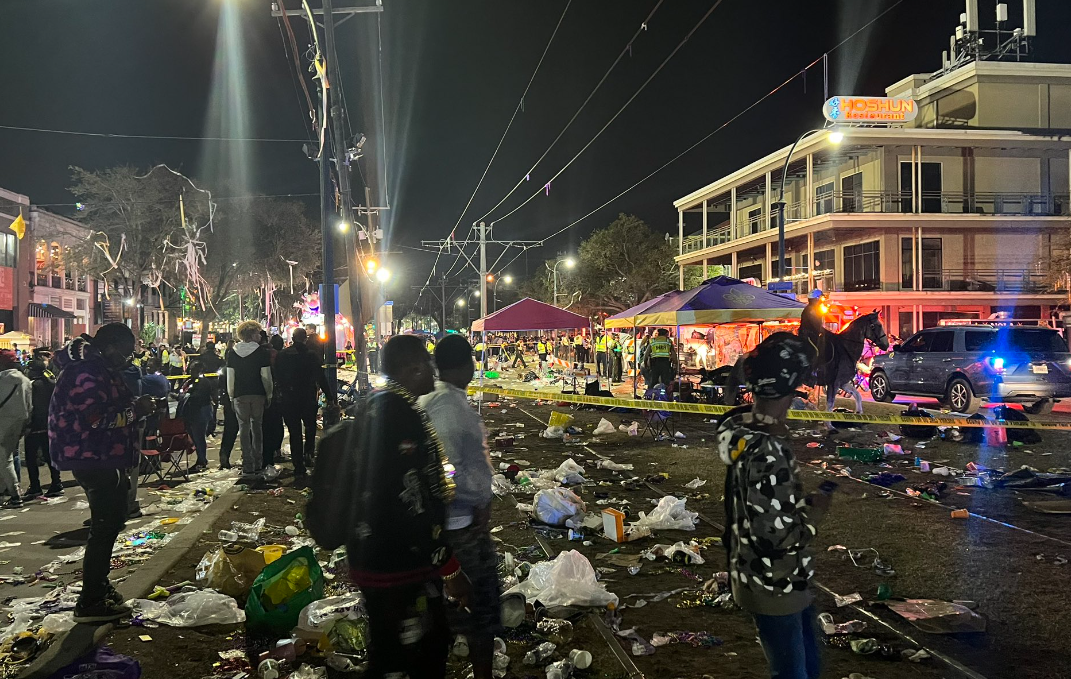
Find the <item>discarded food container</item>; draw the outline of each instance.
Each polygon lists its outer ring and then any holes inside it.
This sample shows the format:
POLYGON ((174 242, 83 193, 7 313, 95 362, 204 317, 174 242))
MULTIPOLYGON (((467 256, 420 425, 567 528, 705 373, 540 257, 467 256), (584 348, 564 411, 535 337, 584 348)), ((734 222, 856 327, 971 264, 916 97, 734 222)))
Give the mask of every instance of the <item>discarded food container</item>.
POLYGON ((624 524, 625 514, 617 509, 604 509, 602 513, 604 533, 608 538, 618 543, 626 541, 624 530, 624 524))
POLYGON ((921 472, 926 473, 930 472, 930 468, 931 466, 929 461, 921 460, 918 465, 921 472))
POLYGON ((859 448, 844 446, 838 446, 837 451, 838 457, 856 460, 863 462, 872 463, 881 460, 882 456, 882 450, 875 448, 859 448))
POLYGON ((526 654, 523 659, 524 665, 535 665, 549 657, 555 652, 556 648, 555 644, 549 642, 545 642, 540 644, 526 654))
POLYGON ((956 509, 951 512, 951 518, 956 519, 967 519, 970 515, 968 509, 956 509))
POLYGON ((219 542, 235 542, 238 540, 238 536, 236 532, 227 530, 221 530, 218 535, 219 542))
POLYGON ((567 679, 572 676, 573 664, 568 660, 562 660, 548 665, 545 669, 547 679, 567 679))
POLYGON ((276 679, 280 676, 279 671, 279 662, 270 658, 261 662, 258 667, 258 675, 260 679, 276 679))
POLYGON ((992 446, 1007 445, 1008 441, 1006 429, 1003 427, 984 427, 985 441, 986 445, 992 446))
POLYGON ((576 668, 581 670, 589 668, 592 662, 592 657, 591 653, 585 650, 577 649, 573 649, 569 654, 569 659, 576 668))
POLYGON ((503 595, 500 600, 500 617, 502 625, 507 628, 516 628, 525 620, 526 614, 526 600, 524 595, 519 593, 503 595))
POLYGON ((273 562, 283 556, 286 551, 287 547, 282 545, 265 545, 256 548, 256 551, 262 553, 264 556, 265 565, 273 562))

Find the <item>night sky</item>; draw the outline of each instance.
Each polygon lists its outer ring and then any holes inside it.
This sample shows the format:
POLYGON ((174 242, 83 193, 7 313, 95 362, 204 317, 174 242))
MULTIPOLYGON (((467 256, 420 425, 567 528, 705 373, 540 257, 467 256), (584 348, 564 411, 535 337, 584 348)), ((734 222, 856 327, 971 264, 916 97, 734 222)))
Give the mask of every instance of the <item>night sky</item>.
MULTIPOLYGON (((242 18, 251 136, 296 139, 309 136, 292 68, 267 0, 3 0, 0 4, 0 89, 4 94, 0 124, 128 134, 197 136, 207 133, 217 112, 210 105, 220 6, 235 1, 242 18)), ((353 128, 369 135, 363 168, 382 202, 385 155, 394 244, 415 246, 421 238, 445 238, 461 214, 565 6, 565 0, 383 0, 385 142, 377 120, 376 15, 357 15, 337 29, 344 88, 353 128)), ((726 0, 600 138, 543 194, 495 229, 499 237, 534 239, 548 235, 607 200, 726 121, 888 7, 896 0, 815 0, 808 2, 726 0)), ((574 0, 519 113, 458 234, 495 204, 537 159, 595 85, 657 0, 574 0)), ((619 212, 634 212, 657 229, 676 233, 675 199, 791 141, 802 131, 821 124, 822 79, 820 66, 794 82, 661 173, 529 256, 533 264, 573 247, 594 228, 608 223, 619 212)), ((70 164, 94 169, 126 163, 144 166, 162 162, 205 179, 220 143, 92 138, 0 129, 0 186, 70 214, 70 164)), ((830 94, 883 94, 886 86, 910 74, 936 70, 963 6, 958 0, 906 0, 830 56, 830 94)), ((573 156, 634 92, 710 8, 715 0, 665 0, 632 48, 562 140, 497 215, 528 197, 573 156)), ((250 143, 252 194, 312 194, 318 190, 316 169, 296 143, 250 143)), ((1041 60, 1071 62, 1071 2, 1038 0, 1039 52, 1041 60)), ((422 283, 431 259, 407 250, 407 282, 422 283)), ((302 18, 291 19, 302 51, 309 37, 302 18)), ((1011 1, 1009 26, 1020 26, 1021 2, 1011 1)), ((995 2, 980 0, 982 23, 990 22, 995 2)))

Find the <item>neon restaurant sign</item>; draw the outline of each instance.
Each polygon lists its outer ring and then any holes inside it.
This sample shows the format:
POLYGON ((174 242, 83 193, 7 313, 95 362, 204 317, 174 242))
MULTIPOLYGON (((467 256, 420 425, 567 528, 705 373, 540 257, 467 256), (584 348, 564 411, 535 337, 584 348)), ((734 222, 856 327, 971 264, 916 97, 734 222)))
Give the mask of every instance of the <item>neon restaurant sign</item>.
POLYGON ((846 96, 834 96, 823 104, 823 114, 827 121, 839 123, 880 123, 893 124, 910 122, 916 118, 919 108, 913 99, 907 99, 880 97, 846 96))

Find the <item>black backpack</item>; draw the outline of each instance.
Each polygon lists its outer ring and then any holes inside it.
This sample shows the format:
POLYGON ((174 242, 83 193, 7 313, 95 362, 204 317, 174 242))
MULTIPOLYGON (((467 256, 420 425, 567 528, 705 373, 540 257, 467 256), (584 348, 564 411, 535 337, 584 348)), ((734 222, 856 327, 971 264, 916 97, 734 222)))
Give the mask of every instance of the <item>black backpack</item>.
POLYGON ((353 418, 346 419, 325 432, 317 444, 316 466, 313 471, 309 498, 307 503, 305 524, 314 540, 322 549, 333 550, 346 544, 354 533, 357 513, 357 504, 362 492, 359 481, 369 477, 360 471, 366 462, 361 445, 367 422, 365 400, 361 398, 355 406, 353 418))

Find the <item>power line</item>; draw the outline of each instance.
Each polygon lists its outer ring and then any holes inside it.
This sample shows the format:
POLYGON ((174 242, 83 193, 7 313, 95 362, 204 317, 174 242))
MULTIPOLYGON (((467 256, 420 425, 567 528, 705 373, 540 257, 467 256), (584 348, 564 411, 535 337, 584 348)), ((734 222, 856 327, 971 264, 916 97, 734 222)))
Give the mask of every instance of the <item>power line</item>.
MULTIPOLYGON (((735 115, 647 175, 596 208, 544 238, 544 242, 551 239, 578 224, 632 190, 708 140, 797 78, 824 59, 822 55, 794 74, 735 115)), ((904 0, 897 0, 895 3, 856 30, 824 54, 829 54, 843 46, 861 32, 876 22, 888 13, 904 2, 904 0)))
POLYGON ((188 141, 252 142, 265 142, 300 143, 307 142, 307 139, 267 138, 219 137, 164 135, 145 135, 114 133, 108 133, 53 129, 0 124, 0 129, 55 134, 107 138, 134 139, 146 139, 188 141))
POLYGON ((639 88, 580 150, 556 173, 542 187, 538 189, 527 199, 508 213, 491 221, 498 222, 511 216, 530 202, 541 193, 559 176, 566 171, 576 159, 585 152, 647 86, 702 25, 724 0, 716 0, 710 8, 639 88))
POLYGON ((477 221, 483 220, 506 201, 527 179, 530 175, 554 147, 577 118, 601 87, 627 52, 631 56, 633 43, 640 34, 646 31, 652 18, 664 1, 659 0, 631 37, 609 68, 574 114, 539 158, 504 197, 481 217, 477 221))
MULTIPOLYGON (((224 197, 213 196, 213 202, 217 202, 227 200, 238 200, 268 198, 291 198, 319 196, 319 193, 287 193, 283 194, 254 194, 235 196, 222 196, 224 197)), ((77 207, 86 203, 81 202, 71 202, 67 203, 32 203, 32 207, 77 207)), ((165 204, 176 203, 177 199, 173 200, 147 201, 134 201, 123 203, 127 205, 156 204, 165 204)))
MULTIPOLYGON (((471 196, 459 216, 457 221, 445 240, 450 240, 458 228, 496 157, 517 115, 523 108, 524 100, 549 50, 571 4, 572 0, 568 0, 564 9, 537 64, 501 137, 471 196)), ((442 253, 441 247, 433 264, 427 280, 421 291, 421 295, 430 282, 442 253)), ((455 259, 455 264, 459 260, 455 259)))

